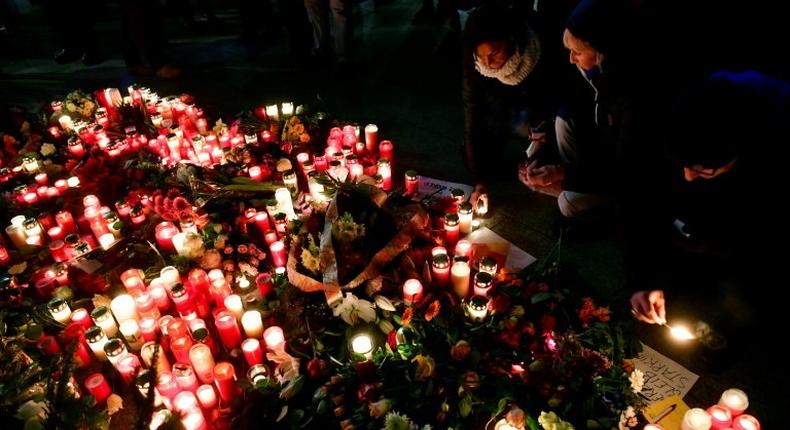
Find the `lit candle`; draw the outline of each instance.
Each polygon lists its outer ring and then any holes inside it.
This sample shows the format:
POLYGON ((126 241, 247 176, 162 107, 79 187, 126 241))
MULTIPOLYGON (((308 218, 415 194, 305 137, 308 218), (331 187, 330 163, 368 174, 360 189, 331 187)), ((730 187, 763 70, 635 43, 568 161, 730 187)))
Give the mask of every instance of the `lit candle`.
POLYGON ((448 285, 450 278, 450 261, 448 256, 445 252, 441 254, 437 254, 433 256, 431 270, 432 278, 435 285, 441 287, 448 285))
POLYGON ((47 173, 39 173, 34 176, 34 178, 35 182, 39 185, 47 185, 48 183, 48 177, 47 173))
POLYGON ((285 346, 285 342, 284 335, 282 328, 275 326, 270 326, 265 330, 263 334, 264 340, 266 345, 269 350, 276 351, 283 350, 285 346))
POLYGON ((481 259, 479 265, 479 270, 482 272, 486 272, 492 275, 492 277, 496 275, 497 269, 498 269, 496 260, 490 256, 486 256, 481 259))
POLYGON ((71 310, 67 302, 61 298, 55 298, 46 304, 53 319, 62 324, 67 324, 70 320, 71 310))
POLYGON ((205 384, 211 384, 214 380, 214 375, 213 373, 215 364, 213 356, 209 347, 205 344, 197 343, 189 350, 189 358, 195 372, 199 380, 205 384))
POLYGON ((728 409, 733 417, 736 417, 740 415, 748 408, 749 404, 748 397, 744 391, 734 388, 724 391, 722 394, 718 404, 728 409))
POLYGON ((286 265, 287 260, 287 256, 284 243, 278 240, 270 244, 270 248, 273 264, 277 267, 281 267, 286 265))
POLYGON ((351 178, 352 179, 357 179, 364 174, 364 166, 361 164, 356 163, 348 166, 349 171, 351 178))
POLYGON ((167 289, 172 289, 173 287, 181 282, 180 274, 178 268, 171 266, 166 266, 160 270, 160 279, 163 287, 167 289))
POLYGON ((93 322, 91 319, 89 314, 86 309, 80 308, 73 311, 70 318, 72 322, 78 323, 80 325, 85 329, 89 329, 93 326, 93 322))
POLYGON ((138 323, 135 319, 128 319, 120 323, 120 330, 124 338, 127 342, 130 348, 134 351, 139 351, 142 346, 144 342, 138 323))
POLYGON ((380 158, 377 163, 378 167, 377 173, 381 176, 383 183, 383 190, 389 192, 391 189, 391 184, 392 180, 391 175, 392 173, 390 160, 386 158, 380 158))
POLYGON ((104 404, 107 399, 112 393, 111 389, 104 376, 100 373, 95 373, 90 375, 85 379, 84 384, 86 388, 96 401, 97 404, 104 404))
POLYGON ((288 117, 293 115, 294 111, 294 104, 290 102, 283 102, 281 106, 282 113, 284 117, 288 117))
POLYGON ((247 378, 250 383, 254 386, 260 381, 264 381, 268 380, 269 376, 268 370, 264 364, 256 364, 251 366, 247 373, 247 378))
POLYGON ((168 333, 170 340, 170 349, 177 362, 182 363, 189 363, 191 359, 190 353, 193 342, 190 336, 186 335, 181 335, 172 333, 168 333))
POLYGON ((104 346, 105 353, 108 360, 115 366, 116 366, 120 358, 127 354, 128 354, 127 350, 124 344, 121 340, 122 339, 114 338, 107 341, 104 346))
POLYGON ((230 312, 235 316, 237 320, 241 320, 244 312, 243 305, 240 295, 233 294, 226 297, 224 301, 225 307, 230 312))
POLYGON ((262 337, 263 333, 263 327, 262 318, 260 312, 256 310, 245 311, 242 316, 241 320, 245 333, 248 338, 254 338, 258 339, 262 337))
POLYGON ((414 170, 409 170, 405 172, 405 178, 406 194, 411 195, 416 194, 418 190, 418 173, 414 170))
MULTIPOLYGON (((173 408, 176 412, 184 414, 199 408, 198 400, 194 393, 197 389, 196 385, 193 390, 189 389, 179 384, 179 387, 185 390, 176 395, 173 401, 173 408)), ((178 384, 179 377, 174 370, 174 375, 178 384)), ((191 368, 188 366, 184 367, 191 372, 191 368)), ((191 379, 194 379, 194 374, 192 374, 191 379)))
POLYGON ((360 333, 355 335, 351 338, 351 348, 353 353, 357 354, 362 355, 368 360, 372 359, 374 347, 373 340, 368 334, 364 333, 360 333))
POLYGON ((63 227, 58 226, 54 226, 47 230, 47 235, 49 236, 51 241, 63 240, 65 237, 65 233, 62 228, 63 227))
POLYGON ((379 145, 379 154, 381 158, 386 158, 391 161, 393 160, 393 152, 394 146, 391 141, 387 140, 383 140, 379 145))
POLYGON ((475 295, 467 302, 466 307, 467 313, 469 317, 472 321, 483 321, 486 317, 488 313, 488 303, 489 301, 487 297, 478 295, 475 295))
POLYGON ((708 414, 711 416, 712 428, 713 430, 717 430, 729 428, 731 426, 733 419, 731 414, 729 410, 725 407, 718 405, 714 405, 707 409, 708 414))
POLYGON ((221 398, 224 402, 229 402, 236 397, 237 390, 235 370, 232 364, 227 362, 219 362, 214 369, 215 383, 221 398))
POLYGON ((250 338, 241 343, 241 347, 248 365, 251 366, 263 363, 263 352, 259 340, 250 338))
POLYGON ((177 227, 171 222, 167 221, 163 221, 156 226, 155 231, 155 236, 158 245, 160 249, 171 252, 175 250, 173 242, 173 237, 179 232, 177 227))
POLYGON ((760 430, 761 426, 758 420, 753 416, 747 414, 743 414, 733 419, 732 430, 760 430))
POLYGON ((171 372, 166 371, 158 373, 157 378, 157 384, 156 389, 164 399, 167 406, 171 408, 176 395, 180 392, 180 390, 174 377, 171 372))
POLYGON ((458 213, 459 219, 460 233, 465 235, 470 233, 472 230, 473 213, 471 203, 465 202, 460 204, 458 213))
POLYGON ((298 194, 298 183, 296 173, 292 168, 283 172, 283 182, 285 186, 290 192, 293 198, 298 194))
POLYGON ((7 265, 10 261, 10 256, 8 251, 4 246, 0 245, 0 265, 7 265))
POLYGON ((262 170, 260 166, 251 166, 248 171, 249 173, 250 178, 256 181, 262 181, 262 170))
POLYGON ((472 261, 474 252, 473 244, 468 240, 464 239, 459 241, 458 241, 455 247, 455 256, 465 257, 468 261, 472 261))
POLYGON ((67 179, 67 184, 69 188, 76 188, 80 186, 80 181, 78 177, 76 176, 72 176, 67 179))
POLYGON ((681 430, 709 430, 712 424, 710 415, 704 410, 700 408, 692 408, 686 412, 681 423, 681 430))
POLYGON ((268 231, 272 228, 271 227, 268 214, 264 211, 258 211, 254 217, 255 222, 262 234, 268 231))
POLYGON ((403 296, 404 302, 406 306, 410 306, 415 303, 420 301, 422 299, 423 291, 423 287, 419 280, 415 279, 409 279, 404 283, 403 288, 403 296))
POLYGON ((105 334, 100 327, 94 326, 86 330, 85 335, 88 345, 96 357, 100 360, 106 361, 107 359, 106 355, 104 351, 104 346, 108 340, 107 336, 105 334))
POLYGON ((154 281, 160 278, 155 278, 149 287, 148 291, 149 295, 153 298, 157 306, 160 311, 164 311, 168 309, 170 305, 170 301, 165 288, 160 284, 154 284, 154 281))
POLYGON ((102 248, 102 249, 107 250, 116 242, 116 240, 115 236, 111 233, 105 233, 100 236, 99 237, 99 241, 102 248))
POLYGON ((376 149, 378 142, 378 127, 374 124, 367 124, 364 129, 365 133, 365 138, 366 148, 369 153, 374 153, 376 149))
POLYGON ((199 385, 196 377, 191 366, 189 364, 179 363, 174 364, 172 373, 175 378, 178 385, 182 390, 186 390, 190 392, 190 394, 194 393, 197 389, 199 385))
POLYGON ((197 390, 196 395, 203 409, 207 410, 211 410, 217 407, 217 400, 216 393, 214 389, 211 385, 205 384, 200 386, 197 390))
POLYGON ((231 349, 238 347, 241 342, 241 335, 235 315, 228 311, 223 311, 218 313, 215 319, 215 324, 219 333, 222 342, 226 348, 231 349))
POLYGON ((23 249, 26 245, 26 239, 27 237, 24 230, 22 226, 11 225, 7 226, 5 231, 13 243, 18 249, 23 249))
POLYGON ((286 188, 278 188, 275 192, 275 198, 277 202, 279 210, 285 212, 289 220, 294 220, 297 218, 294 210, 290 191, 286 188))
POLYGON ((445 214, 444 221, 445 237, 448 247, 454 247, 458 241, 459 237, 459 218, 458 214, 452 213, 445 214))
POLYGON ((69 234, 77 232, 76 224, 73 217, 71 213, 67 211, 61 211, 57 213, 56 212, 55 217, 56 223, 60 226, 65 234, 69 234))
POLYGON ((115 318, 118 322, 120 324, 129 319, 133 319, 135 320, 139 319, 137 314, 135 301, 130 294, 123 294, 115 297, 111 302, 110 307, 115 318))
POLYGON ((453 263, 451 270, 451 279, 454 292, 460 297, 463 298, 467 296, 469 292, 470 270, 468 263, 461 261, 453 263))
POLYGON ((143 338, 146 342, 152 341, 156 340, 157 331, 158 327, 157 319, 153 317, 149 316, 140 320, 139 325, 140 331, 143 338))
POLYGON ((157 373, 169 372, 172 367, 171 366, 166 353, 162 348, 160 344, 155 341, 150 341, 145 343, 141 349, 140 355, 144 363, 147 367, 154 367, 153 359, 155 351, 159 348, 157 363, 155 364, 157 373))
POLYGON ((278 107, 277 105, 269 105, 265 107, 266 116, 271 120, 276 121, 278 121, 279 120, 278 107))
POLYGON ((112 314, 106 306, 100 306, 91 311, 91 316, 97 326, 101 327, 102 331, 109 337, 112 337, 116 335, 118 331, 118 327, 112 314))
POLYGON ((59 117, 58 121, 62 129, 66 130, 67 131, 72 129, 73 127, 73 122, 70 116, 68 115, 63 115, 59 117))

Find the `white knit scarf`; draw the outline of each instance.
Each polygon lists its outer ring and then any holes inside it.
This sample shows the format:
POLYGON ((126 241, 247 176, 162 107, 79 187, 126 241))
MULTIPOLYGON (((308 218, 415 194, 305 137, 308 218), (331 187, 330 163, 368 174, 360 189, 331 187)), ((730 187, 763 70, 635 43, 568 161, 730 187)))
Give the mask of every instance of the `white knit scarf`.
POLYGON ((494 78, 507 85, 515 86, 519 84, 527 77, 539 60, 541 51, 539 41, 536 35, 532 29, 528 29, 528 38, 529 42, 522 51, 516 51, 503 66, 497 69, 489 68, 482 64, 475 55, 475 66, 477 71, 485 77, 494 78))

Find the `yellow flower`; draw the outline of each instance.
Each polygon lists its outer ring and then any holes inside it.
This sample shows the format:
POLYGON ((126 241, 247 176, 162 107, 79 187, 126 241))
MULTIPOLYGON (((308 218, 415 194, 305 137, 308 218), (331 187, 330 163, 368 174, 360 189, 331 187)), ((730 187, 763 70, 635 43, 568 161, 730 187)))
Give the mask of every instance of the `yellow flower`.
POLYGON ((416 361, 417 367, 415 371, 415 378, 422 381, 427 379, 433 376, 435 368, 435 362, 432 357, 420 354, 415 357, 412 362, 416 361))
POLYGON ((107 411, 109 415, 113 415, 121 409, 123 409, 123 399, 119 395, 115 394, 111 394, 107 399, 107 411))

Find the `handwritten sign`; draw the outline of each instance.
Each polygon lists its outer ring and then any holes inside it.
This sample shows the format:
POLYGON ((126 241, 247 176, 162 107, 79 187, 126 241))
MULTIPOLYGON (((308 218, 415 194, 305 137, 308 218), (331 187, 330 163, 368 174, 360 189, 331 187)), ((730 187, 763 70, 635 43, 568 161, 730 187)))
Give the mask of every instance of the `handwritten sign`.
POLYGON ((471 185, 451 182, 424 176, 419 176, 418 180, 417 191, 412 197, 412 200, 421 202, 429 207, 441 206, 445 200, 451 200, 451 191, 454 189, 459 189, 464 191, 464 200, 468 199, 474 189, 471 185))
POLYGON ((643 351, 634 358, 635 366, 644 373, 644 386, 640 394, 650 402, 659 401, 674 395, 684 397, 699 377, 674 361, 656 351, 643 343, 643 351))

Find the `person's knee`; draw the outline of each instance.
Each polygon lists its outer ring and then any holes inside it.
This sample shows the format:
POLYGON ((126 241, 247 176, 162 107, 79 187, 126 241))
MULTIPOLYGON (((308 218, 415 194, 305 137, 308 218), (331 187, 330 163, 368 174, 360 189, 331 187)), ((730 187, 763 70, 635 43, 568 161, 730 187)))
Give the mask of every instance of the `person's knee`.
POLYGON ((572 202, 572 198, 567 191, 564 191, 559 194, 558 199, 557 198, 558 207, 562 215, 567 218, 575 218, 579 215, 580 211, 574 206, 572 202))

